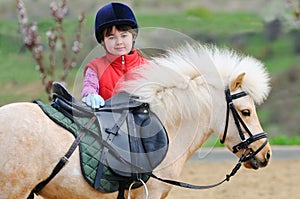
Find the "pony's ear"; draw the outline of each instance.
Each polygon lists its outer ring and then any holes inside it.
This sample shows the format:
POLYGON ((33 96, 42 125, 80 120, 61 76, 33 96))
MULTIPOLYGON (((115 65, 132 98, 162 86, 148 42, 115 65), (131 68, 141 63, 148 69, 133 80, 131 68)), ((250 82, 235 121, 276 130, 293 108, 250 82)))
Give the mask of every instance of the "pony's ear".
POLYGON ((236 79, 231 82, 230 89, 232 92, 236 90, 241 87, 241 86, 243 82, 244 76, 247 74, 245 73, 241 73, 236 79))

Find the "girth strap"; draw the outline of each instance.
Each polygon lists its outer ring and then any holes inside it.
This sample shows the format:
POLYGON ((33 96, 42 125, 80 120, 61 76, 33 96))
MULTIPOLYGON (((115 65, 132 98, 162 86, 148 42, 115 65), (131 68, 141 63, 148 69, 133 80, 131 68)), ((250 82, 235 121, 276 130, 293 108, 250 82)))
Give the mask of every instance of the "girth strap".
MULTIPOLYGON (((129 134, 130 149, 131 153, 130 152, 131 158, 131 162, 135 165, 140 165, 140 161, 139 156, 135 155, 135 154, 140 152, 140 149, 139 136, 137 133, 137 131, 134 120, 134 117, 132 113, 129 113, 128 116, 127 121, 128 119, 128 129, 130 129, 129 134)), ((135 180, 139 180, 141 178, 141 174, 135 171, 131 171, 132 174, 135 179, 135 180)), ((133 170, 133 167, 132 168, 133 170)))

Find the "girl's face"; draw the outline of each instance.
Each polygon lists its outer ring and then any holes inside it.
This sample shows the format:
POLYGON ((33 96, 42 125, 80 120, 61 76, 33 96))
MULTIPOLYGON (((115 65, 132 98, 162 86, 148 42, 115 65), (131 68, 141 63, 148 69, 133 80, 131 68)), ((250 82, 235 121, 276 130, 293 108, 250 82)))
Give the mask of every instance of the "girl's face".
POLYGON ((111 54, 114 55, 123 55, 127 54, 132 50, 133 40, 133 34, 128 31, 118 31, 114 25, 110 34, 106 36, 104 36, 104 41, 103 41, 107 51, 111 54))

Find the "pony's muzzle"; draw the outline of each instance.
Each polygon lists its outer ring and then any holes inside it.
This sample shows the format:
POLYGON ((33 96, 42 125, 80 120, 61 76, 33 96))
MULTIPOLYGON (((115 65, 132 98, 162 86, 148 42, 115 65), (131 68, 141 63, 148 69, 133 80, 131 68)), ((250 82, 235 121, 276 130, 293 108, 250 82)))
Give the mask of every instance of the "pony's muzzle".
POLYGON ((247 154, 251 157, 246 161, 244 162, 244 166, 247 168, 253 169, 257 169, 262 168, 267 166, 271 158, 272 154, 269 144, 267 144, 264 149, 261 150, 260 153, 253 156, 253 149, 251 148, 247 149, 246 154, 247 154))

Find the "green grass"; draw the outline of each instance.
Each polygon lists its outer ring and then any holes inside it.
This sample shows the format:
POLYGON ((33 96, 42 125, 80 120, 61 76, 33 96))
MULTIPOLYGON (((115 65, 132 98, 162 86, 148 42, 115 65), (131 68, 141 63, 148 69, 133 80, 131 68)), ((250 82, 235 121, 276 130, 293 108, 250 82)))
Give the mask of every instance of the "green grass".
POLYGON ((270 143, 273 145, 300 145, 300 136, 295 136, 291 137, 283 135, 279 135, 275 137, 270 140, 270 143))
MULTIPOLYGON (((300 136, 290 136, 282 135, 278 135, 273 137, 268 138, 270 144, 273 145, 289 146, 296 145, 300 145, 300 136)), ((221 144, 219 139, 214 135, 210 136, 212 137, 207 138, 209 139, 203 144, 203 147, 224 147, 224 144, 221 144)))
POLYGON ((245 13, 210 13, 209 11, 205 10, 201 12, 196 12, 200 10, 187 10, 186 12, 170 13, 165 13, 147 14, 137 13, 139 23, 141 27, 162 27, 174 29, 190 34, 196 33, 203 32, 210 34, 219 35, 227 35, 233 33, 233 26, 235 32, 256 31, 262 29, 261 19, 253 14, 245 13))
POLYGON ((259 32, 255 32, 257 33, 252 33, 248 36, 243 49, 244 53, 255 57, 263 61, 268 70, 272 73, 276 74, 285 71, 289 67, 298 64, 300 60, 300 56, 295 55, 293 51, 293 42, 292 38, 287 36, 288 35, 283 35, 280 39, 273 41, 269 41, 259 32))
MULTIPOLYGON (((259 16, 249 13, 215 13, 201 7, 197 7, 192 9, 181 12, 171 13, 136 13, 140 27, 162 27, 176 30, 195 38, 211 37, 215 38, 218 46, 228 46, 244 53, 255 57, 263 61, 266 66, 271 73, 271 76, 275 76, 285 71, 290 67, 299 65, 300 61, 300 56, 293 53, 293 41, 288 34, 282 34, 279 39, 271 42, 267 40, 263 34, 263 24, 262 20, 259 16), (238 35, 243 35, 242 45, 238 48, 231 40, 238 35)), ((32 58, 31 53, 27 50, 21 52, 22 42, 17 20, 0 20, 0 82, 1 86, 0 95, 0 106, 9 103, 17 101, 30 101, 34 99, 41 99, 47 102, 47 97, 44 90, 38 90, 31 94, 32 90, 22 90, 23 87, 29 87, 35 84, 41 84, 39 73, 35 69, 36 64, 32 58)), ((84 25, 83 41, 84 47, 84 51, 89 52, 91 44, 95 44, 94 38, 92 38, 93 30, 94 16, 87 16, 84 25)), ((269 135, 271 144, 278 145, 300 145, 300 136, 277 135, 269 135)), ((74 38, 77 27, 77 19, 66 19, 64 22, 64 28, 66 33, 66 37, 70 40, 74 38)), ((52 19, 43 19, 38 20, 42 41, 46 41, 44 33, 55 24, 52 19)), ((259 110, 258 113, 262 123, 267 125, 267 129, 276 128, 268 124, 270 112, 266 110, 259 110)), ((204 146, 222 146, 216 137, 211 137, 204 146)), ((70 75, 69 82, 71 82, 76 74, 76 68, 70 75)), ((79 65, 86 55, 79 55, 79 65)))
POLYGON ((293 42, 289 35, 282 35, 278 40, 272 41, 268 41, 263 34, 263 23, 261 18, 251 13, 211 13, 206 10, 202 11, 197 8, 195 10, 191 10, 181 13, 164 13, 152 15, 153 14, 138 14, 139 23, 141 24, 141 27, 163 27, 177 30, 197 38, 198 33, 205 34, 207 38, 212 36, 216 38, 220 45, 228 46, 234 48, 228 38, 232 37, 233 35, 244 34, 246 35, 242 50, 244 54, 248 54, 257 58, 263 61, 270 72, 273 73, 283 72, 288 67, 297 64, 300 60, 300 56, 293 55, 293 42))
POLYGON ((0 62, 2 63, 6 63, 1 65, 0 82, 3 83, 11 81, 11 82, 15 81, 21 83, 26 83, 31 81, 34 79, 39 79, 39 74, 36 70, 35 72, 35 67, 34 62, 30 59, 27 58, 32 56, 30 55, 32 54, 26 53, 22 55, 12 54, 4 55, 0 52, 0 62))

